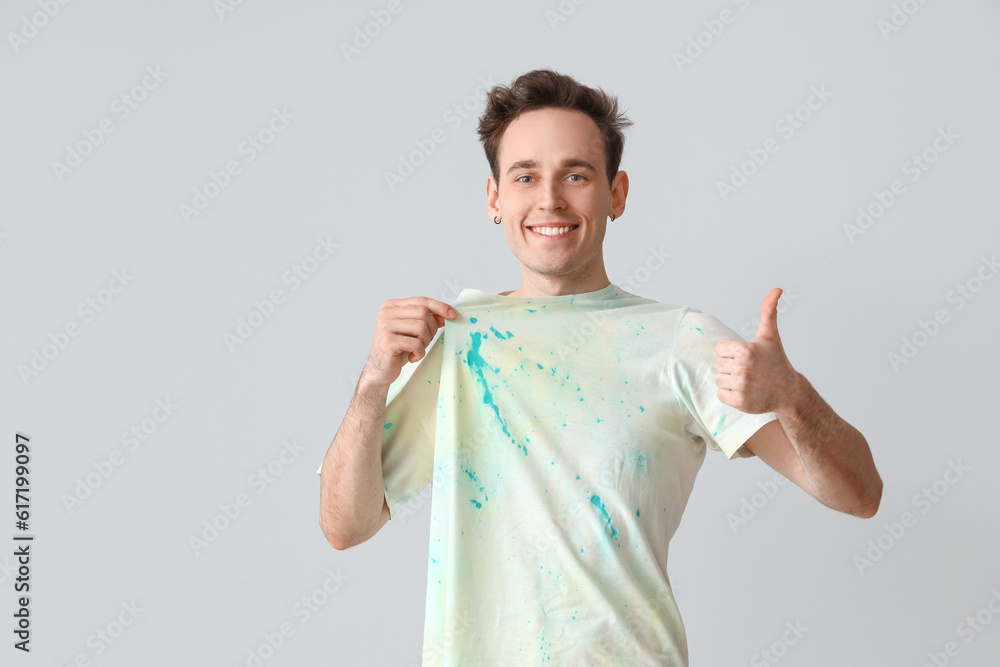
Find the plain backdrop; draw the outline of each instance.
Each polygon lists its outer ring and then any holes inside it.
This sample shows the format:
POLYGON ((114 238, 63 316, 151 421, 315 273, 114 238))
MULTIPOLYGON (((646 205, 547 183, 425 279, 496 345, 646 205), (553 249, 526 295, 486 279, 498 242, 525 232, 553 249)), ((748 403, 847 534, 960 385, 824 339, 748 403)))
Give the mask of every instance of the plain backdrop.
POLYGON ((15 0, 0 5, 0 351, 0 541, 0 630, 4 665, 417 665, 421 659, 430 496, 366 543, 342 552, 332 549, 319 529, 319 465, 343 417, 369 349, 382 300, 419 295, 450 301, 466 286, 499 293, 520 286, 519 265, 485 209, 487 162, 475 131, 487 87, 547 66, 616 95, 632 121, 622 164, 631 184, 626 213, 609 227, 603 252, 611 281, 643 297, 700 308, 752 340, 765 294, 784 288, 778 325, 789 359, 839 414, 866 435, 885 485, 879 513, 868 521, 830 510, 793 485, 774 485, 770 467, 710 451, 670 551, 670 570, 694 665, 994 665, 1000 650, 1000 588, 996 416, 999 232, 997 222, 1000 8, 996 2, 837 1, 531 2, 72 2, 15 0), (15 534, 34 534, 30 575, 31 653, 14 650, 15 534), (31 439, 29 530, 14 527, 16 433, 31 439), (648 269, 653 253, 670 254, 661 267, 648 269))

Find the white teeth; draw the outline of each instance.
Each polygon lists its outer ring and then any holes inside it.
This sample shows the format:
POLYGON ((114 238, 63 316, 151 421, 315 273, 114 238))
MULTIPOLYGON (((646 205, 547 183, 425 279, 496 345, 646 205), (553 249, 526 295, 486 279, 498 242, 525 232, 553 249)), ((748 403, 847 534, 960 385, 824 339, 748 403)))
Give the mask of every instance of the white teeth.
POLYGON ((552 236, 561 234, 569 231, 573 227, 562 227, 558 228, 544 227, 539 227, 532 230, 540 234, 552 236))

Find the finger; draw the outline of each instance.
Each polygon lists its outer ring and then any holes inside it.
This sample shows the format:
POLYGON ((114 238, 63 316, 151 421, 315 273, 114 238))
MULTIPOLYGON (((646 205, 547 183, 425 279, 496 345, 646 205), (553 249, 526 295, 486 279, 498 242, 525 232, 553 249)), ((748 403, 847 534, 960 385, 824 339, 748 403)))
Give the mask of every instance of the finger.
POLYGON ((736 368, 736 364, 734 359, 726 357, 717 357, 713 363, 713 366, 718 373, 732 374, 736 368))
POLYGON ((734 392, 730 390, 719 388, 716 394, 718 399, 722 402, 728 405, 733 406, 736 399, 734 392))
POLYGON ((742 346, 747 344, 745 342, 728 339, 724 339, 717 342, 714 347, 714 352, 718 357, 729 358, 734 358, 738 349, 742 346))
MULTIPOLYGON (((386 319, 393 331, 403 331, 401 323, 409 323, 406 327, 411 327, 414 322, 423 323, 427 329, 428 337, 425 343, 430 340, 440 327, 444 325, 445 318, 431 310, 426 305, 401 305, 390 308, 386 314, 386 319)), ((405 330, 412 331, 412 327, 405 330)))
POLYGON ((427 297, 412 297, 411 299, 415 304, 426 308, 435 314, 449 320, 454 319, 458 316, 457 311, 449 304, 445 302, 427 297))
POLYGON ((731 390, 736 389, 738 384, 735 376, 723 373, 719 373, 714 378, 716 386, 723 389, 731 390))
POLYGON ((761 339, 768 339, 773 340, 778 339, 777 318, 777 304, 783 290, 780 288, 773 288, 767 295, 762 303, 760 323, 754 340, 761 339))

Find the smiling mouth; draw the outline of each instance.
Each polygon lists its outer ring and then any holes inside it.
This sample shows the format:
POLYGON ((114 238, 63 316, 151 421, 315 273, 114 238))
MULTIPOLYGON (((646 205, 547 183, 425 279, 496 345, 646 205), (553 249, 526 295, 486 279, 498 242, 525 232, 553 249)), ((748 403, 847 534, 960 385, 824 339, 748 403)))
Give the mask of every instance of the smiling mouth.
POLYGON ((578 228, 581 225, 548 226, 527 227, 536 236, 547 238, 563 238, 578 228))

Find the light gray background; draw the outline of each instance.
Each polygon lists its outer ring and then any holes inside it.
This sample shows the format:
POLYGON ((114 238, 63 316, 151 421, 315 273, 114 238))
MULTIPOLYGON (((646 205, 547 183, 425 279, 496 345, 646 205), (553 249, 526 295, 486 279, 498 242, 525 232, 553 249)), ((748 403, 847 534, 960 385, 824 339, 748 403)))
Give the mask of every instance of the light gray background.
POLYGON ((0 242, 0 405, 2 542, 13 545, 13 434, 32 437, 32 654, 12 649, 13 546, 0 548, 3 664, 68 665, 81 654, 94 665, 247 665, 268 632, 295 629, 264 665, 414 665, 420 662, 430 502, 354 549, 335 552, 318 529, 318 466, 337 430, 371 345, 376 312, 384 299, 423 295, 449 301, 465 286, 500 292, 520 284, 519 266, 485 209, 486 161, 475 133, 483 80, 507 83, 530 68, 551 67, 617 95, 632 120, 622 166, 631 176, 627 211, 608 230, 604 253, 610 280, 645 297, 699 308, 753 338, 762 299, 773 286, 787 290, 778 326, 789 358, 831 405, 867 437, 886 487, 878 516, 863 520, 828 509, 790 484, 759 496, 774 473, 759 460, 731 461, 711 450, 670 553, 670 573, 688 634, 692 665, 751 665, 796 621, 808 630, 780 658, 781 665, 920 665, 955 641, 954 665, 994 665, 1000 649, 1000 618, 983 609, 1000 588, 996 414, 998 280, 989 279, 961 310, 947 296, 1000 250, 996 211, 1000 7, 993 1, 902 3, 919 10, 887 37, 878 29, 895 8, 891 1, 754 2, 414 2, 410 0, 363 50, 349 59, 341 51, 387 2, 246 2, 220 15, 210 2, 70 2, 48 20, 37 2, 18 0, 0 6, 2 96, 0 242), (715 185, 770 136, 781 148, 726 202, 715 185), (178 208, 233 158, 243 169, 201 214, 185 222, 178 208), (897 178, 907 191, 852 244, 843 229, 897 178), (438 127, 447 139, 393 191, 383 177, 438 127), (52 168, 106 117, 115 130, 62 181, 52 168), (286 300, 232 352, 223 339, 275 288, 286 300), (903 163, 932 145, 939 127, 960 137, 916 183, 903 174, 903 163), (295 117, 250 164, 237 152, 240 143, 266 125, 276 107, 295 117), (294 292, 281 276, 313 251, 320 236, 340 247, 294 292), (775 121, 805 103, 814 85, 833 94, 788 140, 775 130, 775 121), (949 318, 907 363, 894 369, 888 358, 940 308, 949 318), (253 502, 197 555, 189 542, 243 492, 253 502), (179 407, 133 452, 119 439, 167 398, 179 407), (91 323, 76 310, 124 268, 134 278, 91 323), (726 8, 734 19, 689 66, 678 68, 673 53, 683 51, 726 8), (63 502, 115 449, 125 460, 72 512, 63 502), (81 328, 36 377, 18 374, 70 321, 81 328), (111 105, 142 82, 147 66, 166 76, 123 121, 111 105), (94 638, 133 600, 143 611, 99 656, 94 638), (727 519, 744 501, 761 505, 752 520, 734 530, 727 519), (455 127, 444 114, 471 96, 472 114, 455 127), (880 539, 889 549, 867 569, 856 564, 880 539), (957 626, 978 613, 991 621, 970 637, 957 626), (263 489, 250 477, 269 465, 282 473, 263 489), (654 247, 672 256, 655 272, 644 269, 654 247), (936 482, 942 494, 932 506, 913 499, 936 482), (907 511, 916 519, 897 540, 889 530, 907 511), (951 461, 969 469, 953 484, 942 481, 951 461), (322 601, 306 619, 297 605, 310 596, 322 601), (277 465, 286 440, 304 451, 277 465))

